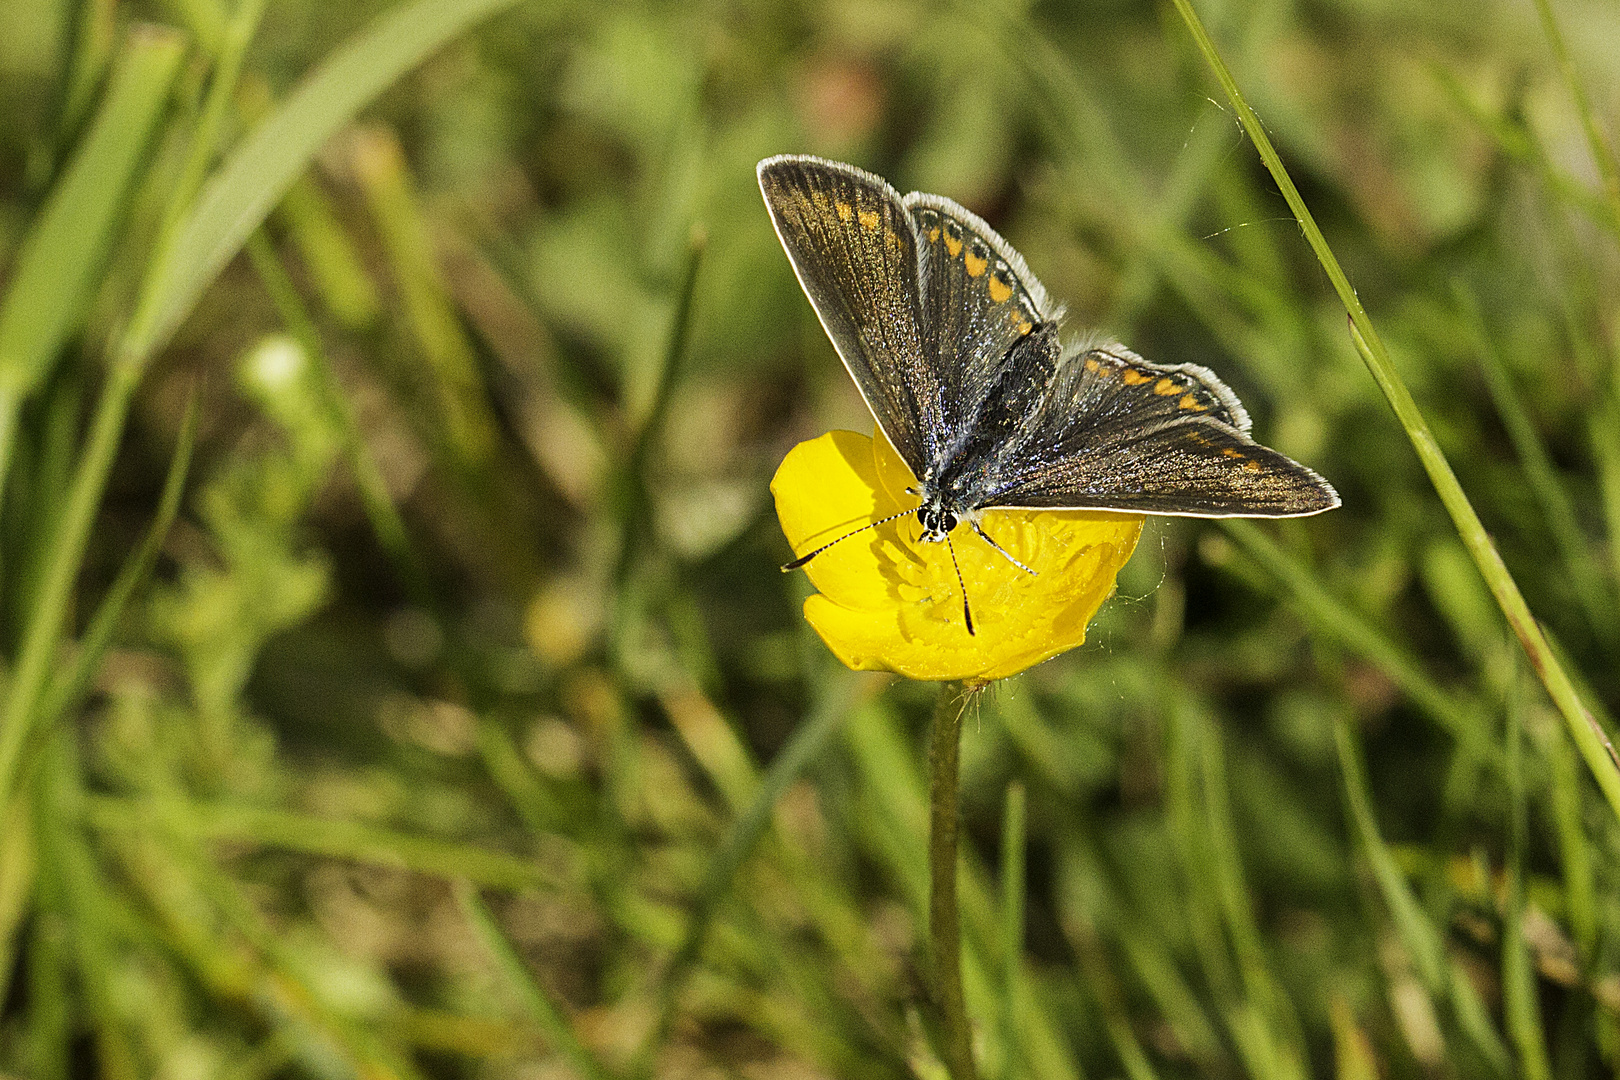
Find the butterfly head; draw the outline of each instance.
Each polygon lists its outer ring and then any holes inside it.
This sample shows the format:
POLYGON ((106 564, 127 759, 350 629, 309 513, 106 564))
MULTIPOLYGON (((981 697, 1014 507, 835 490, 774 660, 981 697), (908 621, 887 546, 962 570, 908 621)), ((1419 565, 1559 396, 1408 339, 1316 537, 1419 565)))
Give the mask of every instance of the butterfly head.
POLYGON ((924 530, 920 538, 922 542, 936 543, 944 541, 960 520, 957 514, 944 506, 943 501, 936 497, 925 501, 916 511, 918 520, 924 530))

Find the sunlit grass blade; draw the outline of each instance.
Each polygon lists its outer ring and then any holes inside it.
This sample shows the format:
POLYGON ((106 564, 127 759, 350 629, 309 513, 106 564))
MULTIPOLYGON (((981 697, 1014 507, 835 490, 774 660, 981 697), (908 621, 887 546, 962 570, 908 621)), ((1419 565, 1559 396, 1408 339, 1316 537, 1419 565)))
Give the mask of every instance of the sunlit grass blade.
POLYGON ((1536 5, 1545 34, 1552 49, 1567 89, 1574 104, 1595 165, 1602 180, 1602 189, 1615 219, 1620 222, 1620 163, 1616 159, 1612 146, 1597 121, 1551 7, 1550 0, 1536 0, 1536 5))
POLYGON ((1357 1023, 1355 1015, 1347 999, 1341 994, 1335 993, 1330 1002, 1330 1018, 1335 1048, 1335 1080, 1378 1080, 1381 1073, 1372 1045, 1357 1023))
POLYGON ((656 1019, 627 1070, 631 1075, 642 1075, 650 1067, 651 1057, 673 1021, 677 993, 694 966, 719 907, 729 893, 737 871, 770 823, 771 813, 781 797, 823 751, 858 700, 862 679, 840 669, 823 676, 820 696, 810 714, 798 725, 789 743, 776 755, 749 807, 734 820, 708 866, 701 889, 679 945, 662 970, 653 993, 656 1019))
POLYGON ((426 366, 424 384, 435 436, 444 444, 454 465, 470 474, 488 467, 496 446, 496 423, 489 409, 474 348, 446 290, 426 218, 396 135, 385 127, 367 126, 353 134, 349 160, 372 214, 411 335, 426 366))
POLYGON ((217 52, 226 35, 229 18, 224 0, 160 0, 159 6, 167 10, 173 19, 188 30, 197 40, 203 51, 211 55, 217 52))
POLYGON ((1007 788, 1002 835, 1001 884, 1002 945, 1001 1006, 999 1013, 1003 1046, 1003 1066, 1000 1075, 1007 1080, 1015 1080, 1024 1075, 1018 1018, 1022 1013, 1021 1001, 1023 992, 1023 945, 1025 938, 1025 856, 1027 799, 1024 786, 1016 781, 1007 788))
POLYGON ((1433 1003, 1450 1002, 1458 1023, 1480 1054, 1503 1076, 1511 1072, 1510 1061, 1470 980, 1447 958, 1443 936, 1423 910, 1378 828, 1359 750, 1348 720, 1337 721, 1334 733, 1351 824, 1404 947, 1423 986, 1433 1003))
POLYGON ((516 994, 526 1011, 539 1027, 548 1041, 585 1080, 607 1080, 611 1075, 583 1045, 559 1006, 536 980, 512 947, 474 887, 470 883, 463 881, 456 884, 455 891, 458 903, 484 949, 493 959, 503 979, 516 994))
MULTIPOLYGON (((13 973, 19 932, 36 901, 37 871, 34 828, 30 819, 31 800, 26 793, 3 811, 0 822, 8 841, 0 847, 0 996, 6 992, 13 973)), ((40 930, 37 924, 43 922, 47 933, 60 933, 49 917, 41 918, 36 913, 34 939, 38 940, 40 930)))
POLYGON ((356 329, 372 325, 381 313, 382 303, 378 290, 345 228, 338 218, 325 194, 312 175, 307 174, 288 189, 279 206, 278 215, 310 275, 313 287, 333 316, 344 325, 356 329))
POLYGON ((1222 521, 1225 530, 1249 556, 1255 568, 1283 584, 1293 602, 1319 629, 1348 649, 1373 663, 1418 707, 1481 761, 1494 762, 1496 755, 1481 724, 1476 705, 1439 686, 1422 669, 1418 662, 1347 604, 1329 592, 1311 570, 1272 539, 1263 528, 1241 518, 1222 521))
POLYGON ((1620 239, 1620 209, 1606 199, 1592 193, 1588 187, 1558 168, 1549 157, 1541 143, 1518 122, 1494 114, 1479 104, 1457 76, 1448 70, 1438 68, 1436 75, 1442 87, 1452 99, 1492 140, 1500 151, 1536 172, 1549 192, 1584 214, 1616 237, 1620 239))
POLYGON ((1598 926, 1598 907, 1594 881, 1593 849, 1587 835, 1582 810, 1581 774, 1562 729, 1549 724, 1545 730, 1532 729, 1548 767, 1552 809, 1564 879, 1566 916, 1577 946, 1583 955, 1589 957, 1597 942, 1598 926))
POLYGON ((314 373, 318 390, 332 421, 344 438, 344 446, 365 513, 376 537, 415 603, 429 610, 434 606, 431 588, 420 557, 388 489, 386 481, 333 372, 318 330, 268 238, 261 229, 247 241, 247 252, 289 333, 299 342, 314 373))
POLYGON ((65 946, 61 960, 73 970, 91 1027, 101 1075, 116 1080, 135 1080, 141 1073, 129 1031, 124 1024, 113 981, 112 928, 107 882, 97 866, 83 834, 75 825, 83 793, 78 752, 71 733, 59 727, 48 744, 37 779, 39 804, 36 815, 42 873, 54 875, 65 946))
MULTIPOLYGON (((1166 824, 1179 858, 1187 930, 1202 968, 1203 980, 1215 998, 1228 1028, 1232 1028, 1233 1003, 1239 999, 1238 979, 1223 936, 1222 918, 1217 898, 1207 884, 1214 877, 1196 771, 1199 752, 1195 731, 1187 719, 1185 706, 1171 709, 1166 727, 1165 808, 1166 824)), ((1253 1073, 1261 1072, 1250 1053, 1250 1041, 1234 1036, 1234 1041, 1253 1073)))
POLYGON ((197 424, 197 401, 195 387, 185 409, 175 448, 153 518, 137 549, 126 559, 88 624, 71 665, 55 679, 40 706, 40 725, 48 725, 77 705, 83 698, 134 594, 147 582, 181 504, 195 443, 197 424))
POLYGON ((1218 727, 1206 725, 1200 735, 1204 788, 1209 820, 1209 838, 1217 877, 1214 883, 1248 996, 1262 1010, 1269 1025, 1275 1076, 1304 1079, 1307 1065, 1298 1018, 1271 969, 1245 880, 1229 799, 1223 737, 1218 727))
POLYGON ((1278 155, 1263 125, 1243 96, 1189 0, 1174 0, 1175 5, 1233 106, 1243 126, 1282 193, 1349 316, 1353 342, 1407 434, 1459 534, 1536 671, 1570 729, 1583 756, 1615 814, 1620 817, 1620 762, 1549 646, 1515 580, 1507 570, 1403 380, 1392 363, 1384 343, 1278 155))
POLYGON ((132 353, 147 354, 161 347, 226 262, 233 257, 323 145, 369 101, 440 46, 482 18, 512 4, 515 0, 417 0, 393 8, 331 55, 293 91, 274 113, 244 138, 198 196, 175 241, 174 252, 155 291, 157 299, 152 316, 128 345, 132 353))
POLYGON ((1465 326, 1472 337, 1493 400, 1562 557, 1574 593, 1594 632, 1612 650, 1620 640, 1614 596, 1598 559, 1580 527, 1571 498, 1557 476, 1550 457, 1486 327, 1475 296, 1459 281, 1453 285, 1465 326))
POLYGON ((1410 954, 1418 975, 1433 994, 1442 992, 1444 985, 1444 951, 1440 936, 1424 914, 1410 890, 1402 872, 1379 833, 1363 774, 1359 749, 1347 722, 1341 722, 1334 728, 1351 822, 1360 840, 1377 884, 1383 894, 1401 938, 1410 954))
POLYGON ((1535 971, 1524 935, 1525 904, 1524 885, 1524 859, 1528 841, 1528 819, 1523 764, 1522 701, 1510 700, 1507 707, 1506 757, 1510 804, 1510 830, 1506 872, 1507 894, 1503 914, 1502 973, 1506 1028, 1517 1051, 1519 1063, 1526 1080, 1551 1080, 1552 1072, 1544 1037, 1535 971))
POLYGON ((119 27, 115 0, 91 0, 80 5, 73 26, 73 48, 65 82, 59 132, 62 137, 71 137, 76 134, 87 116, 113 62, 119 27))
MULTIPOLYGON (((164 827, 178 835, 202 841, 233 841, 407 870, 448 879, 468 879, 489 887, 522 890, 551 885, 552 874, 532 859, 493 850, 373 827, 349 820, 323 818, 300 813, 229 804, 190 802, 168 808, 164 827)), ((111 833, 150 831, 159 808, 153 801, 95 795, 84 799, 84 820, 91 828, 111 833)))
POLYGON ((185 52, 182 36, 157 26, 140 26, 130 32, 95 118, 30 231, 15 262, 0 307, 0 487, 4 484, 19 410, 38 385, 49 375, 63 346, 83 316, 102 270, 130 190, 144 160, 146 148, 164 113, 170 89, 185 52))

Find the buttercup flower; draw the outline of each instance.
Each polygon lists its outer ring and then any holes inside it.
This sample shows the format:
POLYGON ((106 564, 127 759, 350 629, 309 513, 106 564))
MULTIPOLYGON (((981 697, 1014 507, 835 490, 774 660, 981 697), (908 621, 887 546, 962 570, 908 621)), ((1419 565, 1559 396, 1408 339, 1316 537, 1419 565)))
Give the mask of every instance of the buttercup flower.
MULTIPOLYGON (((916 542, 920 526, 909 514, 827 548, 804 568, 819 591, 805 602, 804 616, 836 656, 853 670, 888 670, 913 679, 978 683, 1007 677, 1083 643, 1088 622, 1114 588, 1116 576, 1139 541, 1143 518, 1139 515, 1085 511, 989 510, 980 518, 984 532, 1036 574, 1019 569, 968 529, 958 528, 951 536, 972 611, 975 633, 970 636, 964 623, 962 593, 945 544, 916 542)), ((838 430, 795 447, 781 464, 771 484, 782 529, 796 553, 804 553, 874 521, 914 508, 917 498, 905 492, 917 482, 880 431, 874 438, 838 430)))

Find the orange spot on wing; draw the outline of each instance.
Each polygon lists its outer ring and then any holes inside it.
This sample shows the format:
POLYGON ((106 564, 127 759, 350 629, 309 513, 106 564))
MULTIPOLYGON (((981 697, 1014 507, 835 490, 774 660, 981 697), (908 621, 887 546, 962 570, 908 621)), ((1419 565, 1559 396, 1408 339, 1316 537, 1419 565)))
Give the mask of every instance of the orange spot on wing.
POLYGON ((1250 460, 1246 462, 1243 467, 1245 471, 1252 472, 1258 472, 1262 469, 1258 462, 1250 460))
POLYGON ((1150 381, 1152 376, 1133 369, 1129 369, 1125 371, 1123 378, 1127 385, 1138 385, 1150 381))
POLYGON ((1168 378, 1161 378, 1154 384, 1153 391, 1156 395, 1163 396, 1168 396, 1178 392, 1182 389, 1174 381, 1168 378))
POLYGON ((1087 371, 1094 374, 1099 372, 1100 368, 1100 364, 1098 360, 1094 358, 1090 358, 1085 361, 1085 367, 1087 371))
POLYGON ((866 229, 877 229, 879 222, 879 214, 874 210, 864 209, 858 212, 859 223, 866 229))
POLYGON ((1178 403, 1179 409, 1194 411, 1205 411, 1207 406, 1199 403, 1193 394, 1189 393, 1182 397, 1178 403))
POLYGON ((836 211, 840 221, 847 223, 852 219, 854 212, 852 205, 846 202, 838 202, 836 205, 836 211))
POLYGON ((989 294, 993 302, 999 304, 1008 300, 1012 294, 1012 286, 997 276, 991 276, 988 285, 989 294))
POLYGON ((1019 322, 1018 330, 1021 335, 1027 335, 1033 328, 1033 324, 1027 321, 1019 322))
POLYGON ((944 236, 944 242, 948 252, 953 258, 961 253, 963 246, 963 241, 958 237, 953 238, 948 230, 944 236))
POLYGON ((970 276, 975 277, 981 276, 988 267, 988 260, 969 251, 964 260, 966 268, 970 276))
POLYGON ((1223 456, 1236 459, 1242 459, 1244 455, 1232 448, 1228 447, 1223 449, 1222 452, 1223 456))
POLYGON ((940 235, 940 230, 937 226, 929 230, 928 235, 929 240, 931 243, 938 242, 940 235))

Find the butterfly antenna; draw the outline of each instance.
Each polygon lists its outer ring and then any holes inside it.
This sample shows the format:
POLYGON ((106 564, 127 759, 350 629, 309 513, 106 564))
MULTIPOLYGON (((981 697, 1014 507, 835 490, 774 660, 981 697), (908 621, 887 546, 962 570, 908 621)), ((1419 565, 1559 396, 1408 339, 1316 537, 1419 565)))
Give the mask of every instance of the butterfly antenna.
POLYGON ((803 567, 818 555, 839 543, 850 538, 914 512, 910 509, 873 522, 843 535, 791 561, 780 568, 782 572, 789 572, 803 567))
POLYGON ((963 601, 964 617, 967 631, 970 636, 975 636, 975 631, 964 581, 949 535, 947 533, 946 538, 947 546, 958 581, 963 601))
POLYGON ((1038 576, 1037 572, 1020 561, 1003 548, 985 533, 977 521, 969 519, 968 523, 976 534, 997 552, 1018 568, 1033 576, 1038 576))

